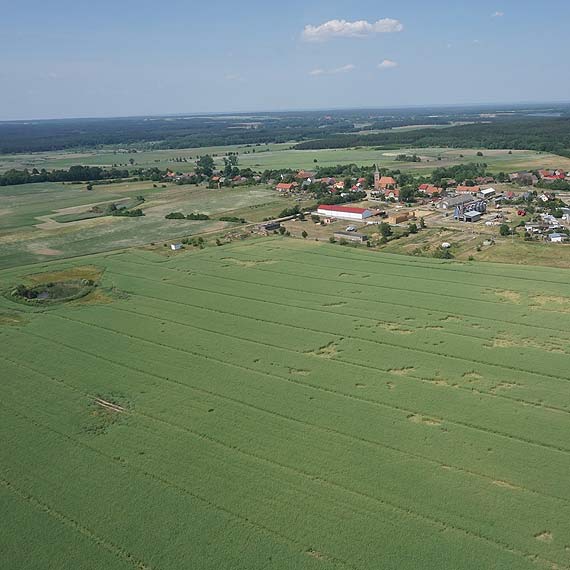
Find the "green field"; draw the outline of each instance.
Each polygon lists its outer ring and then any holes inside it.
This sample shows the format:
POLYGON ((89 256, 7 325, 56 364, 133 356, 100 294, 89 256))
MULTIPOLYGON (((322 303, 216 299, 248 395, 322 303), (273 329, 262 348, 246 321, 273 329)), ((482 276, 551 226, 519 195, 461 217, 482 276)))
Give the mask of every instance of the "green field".
POLYGON ((237 225, 218 221, 221 215, 239 216, 254 222, 276 215, 295 200, 281 197, 267 186, 228 188, 213 190, 202 187, 170 185, 154 188, 153 183, 148 181, 95 185, 93 191, 87 191, 82 183, 77 185, 50 183, 0 187, 0 268, 22 265, 51 259, 72 257, 152 243, 158 243, 206 232, 230 230, 237 225), (140 195, 146 200, 140 207, 145 212, 145 217, 129 218, 107 216, 74 221, 84 217, 94 204, 103 205, 128 201, 140 195), (209 215, 213 219, 205 221, 179 220, 165 220, 165 215, 171 212, 193 213, 197 212, 209 215))
POLYGON ((325 150, 292 150, 293 143, 249 147, 241 145, 187 149, 144 151, 132 154, 101 150, 81 152, 65 152, 37 153, 29 155, 0 155, 0 172, 13 168, 67 168, 76 164, 110 167, 115 164, 129 168, 129 158, 135 161, 134 167, 156 167, 183 172, 195 170, 194 162, 199 155, 208 154, 215 155, 217 166, 223 167, 222 157, 229 152, 239 152, 239 167, 250 167, 258 172, 267 169, 313 169, 319 166, 333 166, 339 164, 354 163, 366 166, 376 164, 388 168, 428 174, 436 167, 453 165, 473 161, 485 161, 492 172, 547 168, 565 168, 570 171, 570 159, 548 153, 526 150, 514 150, 511 155, 508 150, 483 150, 484 158, 477 157, 477 149, 414 148, 396 149, 378 149, 367 147, 325 150), (395 156, 402 154, 417 154, 423 158, 421 163, 397 162, 395 156), (187 162, 174 162, 177 157, 187 158, 187 162))
POLYGON ((302 240, 269 238, 167 256, 132 250, 0 271, 0 288, 8 290, 31 274, 89 266, 103 275, 98 295, 50 307, 26 307, 0 296, 1 379, 0 384, 0 490, 3 519, 0 548, 4 568, 111 569, 396 569, 401 570, 570 569, 570 500, 567 479, 570 468, 570 334, 564 325, 570 306, 568 270, 452 262, 377 253, 302 240))

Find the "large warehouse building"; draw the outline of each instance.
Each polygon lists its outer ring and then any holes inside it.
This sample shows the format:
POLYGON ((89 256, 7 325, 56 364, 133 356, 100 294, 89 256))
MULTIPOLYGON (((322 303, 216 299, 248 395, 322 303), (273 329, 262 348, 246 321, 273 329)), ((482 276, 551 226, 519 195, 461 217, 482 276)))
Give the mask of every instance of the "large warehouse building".
POLYGON ((317 211, 317 215, 338 219, 356 221, 361 221, 374 215, 371 210, 362 208, 345 206, 331 205, 319 205, 317 211))

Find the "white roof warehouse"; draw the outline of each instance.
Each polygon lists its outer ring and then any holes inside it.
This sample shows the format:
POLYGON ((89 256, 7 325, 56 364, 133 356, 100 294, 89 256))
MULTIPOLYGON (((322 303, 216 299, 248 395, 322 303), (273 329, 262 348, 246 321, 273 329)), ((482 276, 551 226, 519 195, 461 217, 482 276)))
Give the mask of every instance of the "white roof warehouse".
POLYGON ((346 220, 363 220, 372 216, 373 216, 373 212, 368 209, 355 207, 331 205, 319 205, 317 211, 317 215, 346 220))

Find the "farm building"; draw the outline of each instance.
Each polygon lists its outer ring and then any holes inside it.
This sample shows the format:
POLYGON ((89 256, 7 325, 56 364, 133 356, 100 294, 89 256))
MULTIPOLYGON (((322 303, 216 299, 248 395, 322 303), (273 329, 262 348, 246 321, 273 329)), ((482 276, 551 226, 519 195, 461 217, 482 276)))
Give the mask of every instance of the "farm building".
POLYGON ((276 190, 279 192, 291 192, 296 190, 298 186, 299 185, 295 182, 291 182, 293 183, 278 183, 276 186, 276 190))
POLYGON ((440 201, 437 206, 443 209, 452 209, 458 206, 466 204, 473 202, 473 197, 470 195, 462 195, 464 196, 447 197, 440 201))
POLYGON ((567 241, 568 237, 566 234, 556 233, 552 233, 548 235, 548 241, 552 243, 561 243, 567 241))
POLYGON ((462 217, 465 222, 473 223, 481 220, 482 214, 482 213, 476 210, 470 210, 472 211, 467 211, 463 213, 462 217))
POLYGON ((458 194, 475 194, 480 192, 480 187, 478 186, 473 186, 459 185, 454 191, 458 194))
POLYGON ((279 221, 269 221, 264 223, 260 224, 259 229, 267 231, 271 231, 278 230, 281 226, 281 225, 279 221))
POLYGON ((183 249, 182 248, 182 244, 180 243, 171 243, 170 246, 171 250, 175 251, 183 249))
POLYGON ((355 207, 331 205, 319 205, 317 211, 317 215, 347 220, 361 221, 372 216, 373 212, 368 209, 355 207))
POLYGON ((489 189, 484 189, 479 192, 480 196, 486 199, 490 198, 495 195, 496 191, 494 188, 487 188, 489 189))
POLYGON ((396 212, 388 216, 387 222, 390 224, 397 224, 405 222, 416 217, 414 212, 396 212))
POLYGON ((334 232, 333 237, 336 239, 341 240, 343 239, 347 241, 351 241, 361 243, 367 242, 369 238, 366 235, 352 232, 338 231, 339 232, 334 232))

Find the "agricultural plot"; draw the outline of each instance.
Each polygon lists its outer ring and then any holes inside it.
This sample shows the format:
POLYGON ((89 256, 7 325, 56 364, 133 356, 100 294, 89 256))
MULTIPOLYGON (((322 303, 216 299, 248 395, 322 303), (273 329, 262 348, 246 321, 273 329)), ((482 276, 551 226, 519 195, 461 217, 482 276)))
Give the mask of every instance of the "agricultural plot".
POLYGON ((274 215, 294 201, 279 197, 272 189, 262 186, 215 190, 202 187, 170 185, 154 188, 152 181, 95 185, 93 191, 87 191, 84 185, 57 184, 53 183, 0 187, 0 268, 22 265, 50 259, 78 256, 173 239, 232 227, 236 225, 217 220, 221 215, 234 215, 255 221, 274 215), (109 203, 138 204, 137 196, 145 197, 145 202, 139 206, 145 213, 145 217, 131 218, 93 215, 89 213, 92 206, 99 205, 103 210, 109 203), (207 214, 213 219, 204 221, 184 220, 165 220, 165 214, 179 211, 188 214, 195 212, 207 214))
POLYGON ((181 569, 374 569, 570 569, 570 497, 566 478, 570 468, 570 334, 564 325, 570 310, 567 270, 451 262, 400 256, 285 238, 271 238, 164 257, 149 252, 129 251, 0 272, 0 287, 5 291, 25 279, 35 282, 89 274, 99 280, 96 294, 66 304, 28 306, 0 297, 0 430, 0 495, 6 530, 0 534, 0 549, 5 567, 181 569))
POLYGON ((364 166, 378 164, 383 167, 427 175, 436 167, 446 167, 468 162, 486 162, 492 172, 509 172, 526 169, 559 168, 570 170, 570 159, 549 153, 526 150, 483 150, 484 157, 477 156, 478 149, 418 148, 386 148, 362 147, 343 149, 293 150, 293 143, 273 144, 256 146, 234 145, 201 148, 142 151, 135 154, 119 153, 104 149, 80 153, 66 152, 36 153, 32 155, 0 155, 0 172, 13 168, 67 168, 77 164, 106 167, 117 165, 130 168, 129 159, 133 159, 137 167, 156 167, 183 172, 194 171, 196 157, 206 154, 214 155, 217 166, 223 168, 223 156, 230 152, 238 153, 240 167, 249 167, 257 171, 268 169, 309 169, 353 163, 364 166), (396 161, 397 154, 418 154, 423 162, 415 163, 396 161), (180 163, 177 159, 187 159, 180 163))

